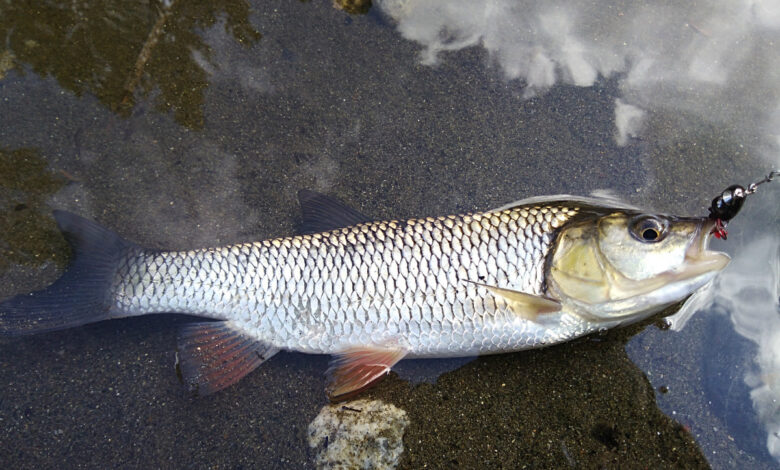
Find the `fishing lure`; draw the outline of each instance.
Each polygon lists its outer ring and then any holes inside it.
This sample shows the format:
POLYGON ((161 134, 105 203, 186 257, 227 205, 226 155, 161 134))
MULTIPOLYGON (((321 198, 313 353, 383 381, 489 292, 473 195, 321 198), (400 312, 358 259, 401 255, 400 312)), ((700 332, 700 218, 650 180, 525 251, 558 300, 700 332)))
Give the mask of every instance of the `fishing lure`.
POLYGON ((740 185, 731 185, 714 198, 709 209, 709 218, 716 221, 716 225, 712 232, 716 238, 727 239, 727 233, 726 228, 728 221, 735 217, 742 207, 746 198, 757 191, 759 185, 772 181, 776 175, 780 175, 780 170, 774 170, 761 180, 748 185, 747 189, 740 185))

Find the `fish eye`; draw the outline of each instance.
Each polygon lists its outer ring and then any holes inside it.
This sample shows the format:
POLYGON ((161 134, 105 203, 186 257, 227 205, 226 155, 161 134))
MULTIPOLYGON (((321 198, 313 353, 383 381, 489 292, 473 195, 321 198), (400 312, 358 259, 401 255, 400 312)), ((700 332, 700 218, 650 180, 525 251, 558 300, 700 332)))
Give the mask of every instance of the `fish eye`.
POLYGON ((640 216, 635 218, 630 225, 630 232, 634 238, 644 243, 653 243, 661 241, 666 235, 668 225, 666 221, 653 216, 640 216))

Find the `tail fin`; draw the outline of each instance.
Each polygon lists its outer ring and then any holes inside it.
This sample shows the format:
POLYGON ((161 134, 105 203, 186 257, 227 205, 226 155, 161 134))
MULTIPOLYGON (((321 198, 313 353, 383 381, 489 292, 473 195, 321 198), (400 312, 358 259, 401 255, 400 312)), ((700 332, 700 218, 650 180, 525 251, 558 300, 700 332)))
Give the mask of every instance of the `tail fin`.
POLYGON ((0 335, 26 335, 64 329, 111 318, 111 285, 121 259, 135 245, 120 238, 117 234, 75 214, 55 210, 54 217, 72 248, 72 260, 66 272, 54 283, 45 289, 25 295, 18 295, 0 304, 0 335))

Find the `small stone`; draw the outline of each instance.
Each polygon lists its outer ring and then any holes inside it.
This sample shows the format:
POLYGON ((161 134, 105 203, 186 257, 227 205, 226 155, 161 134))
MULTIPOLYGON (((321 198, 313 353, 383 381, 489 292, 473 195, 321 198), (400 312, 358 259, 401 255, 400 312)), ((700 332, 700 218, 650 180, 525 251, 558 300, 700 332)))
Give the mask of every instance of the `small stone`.
POLYGON ((392 469, 397 466, 403 451, 403 434, 409 423, 406 412, 390 404, 377 400, 361 400, 324 406, 308 428, 309 442, 310 447, 318 449, 315 463, 318 469, 351 469, 355 468, 392 469))

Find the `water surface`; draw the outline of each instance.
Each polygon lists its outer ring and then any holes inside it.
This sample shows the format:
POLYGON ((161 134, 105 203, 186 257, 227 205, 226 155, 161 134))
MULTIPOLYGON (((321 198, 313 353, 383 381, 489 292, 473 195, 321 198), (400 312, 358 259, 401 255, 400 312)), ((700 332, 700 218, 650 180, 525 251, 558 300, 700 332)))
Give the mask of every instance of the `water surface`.
MULTIPOLYGON (((337 8, 330 2, 105 2, 11 2, 0 9, 0 161, 0 298, 40 288, 57 278, 70 254, 49 213, 63 208, 91 218, 149 248, 188 249, 292 234, 299 213, 294 195, 301 187, 329 193, 378 218, 436 215, 493 208, 524 197, 559 193, 584 194, 605 189, 634 203, 682 215, 704 215, 710 200, 728 184, 752 182, 780 163, 778 150, 780 13, 770 3, 711 2, 690 7, 656 4, 515 2, 374 2, 337 8)), ((778 274, 778 183, 763 186, 730 227, 729 241, 717 244, 735 258, 719 282, 672 320, 672 329, 647 324, 542 350, 461 361, 410 361, 367 395, 393 403, 409 413, 402 467, 625 467, 641 461, 649 467, 773 468, 778 464, 780 413, 778 274)), ((209 397, 192 398, 182 390, 173 368, 176 330, 187 318, 166 315, 107 322, 67 331, 0 341, 0 458, 15 468, 53 468, 65 461, 86 468, 129 467, 302 468, 314 466, 305 431, 324 403, 326 357, 281 353, 233 387, 209 397)))

